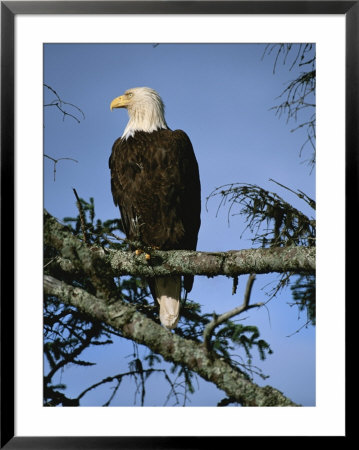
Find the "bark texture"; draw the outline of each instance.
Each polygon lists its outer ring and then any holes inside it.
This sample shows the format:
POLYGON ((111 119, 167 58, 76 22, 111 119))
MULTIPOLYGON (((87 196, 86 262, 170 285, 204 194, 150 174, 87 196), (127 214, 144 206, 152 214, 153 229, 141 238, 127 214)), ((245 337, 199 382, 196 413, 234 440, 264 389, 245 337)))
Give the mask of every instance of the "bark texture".
POLYGON ((232 250, 225 252, 203 252, 179 250, 173 251, 151 251, 151 260, 146 260, 144 253, 138 255, 130 251, 119 251, 105 250, 96 246, 89 247, 69 232, 66 228, 45 212, 44 234, 45 242, 60 251, 63 257, 78 262, 77 267, 82 269, 88 274, 93 274, 93 267, 102 268, 107 274, 111 273, 113 276, 130 275, 151 278, 149 277, 180 274, 185 275, 203 275, 211 277, 221 275, 232 277, 239 275, 252 273, 261 274, 276 272, 281 273, 288 272, 315 273, 315 247, 293 247, 265 248, 242 250, 232 250))

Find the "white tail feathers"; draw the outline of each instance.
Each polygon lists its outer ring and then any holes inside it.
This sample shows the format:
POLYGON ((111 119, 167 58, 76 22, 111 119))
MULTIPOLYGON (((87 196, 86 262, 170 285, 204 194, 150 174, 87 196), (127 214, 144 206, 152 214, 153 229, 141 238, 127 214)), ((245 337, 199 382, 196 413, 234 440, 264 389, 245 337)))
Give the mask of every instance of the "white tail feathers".
POLYGON ((174 276, 172 277, 163 277, 155 278, 155 291, 157 300, 160 306, 160 319, 163 326, 169 329, 175 328, 179 319, 180 302, 181 284, 181 276, 174 276))

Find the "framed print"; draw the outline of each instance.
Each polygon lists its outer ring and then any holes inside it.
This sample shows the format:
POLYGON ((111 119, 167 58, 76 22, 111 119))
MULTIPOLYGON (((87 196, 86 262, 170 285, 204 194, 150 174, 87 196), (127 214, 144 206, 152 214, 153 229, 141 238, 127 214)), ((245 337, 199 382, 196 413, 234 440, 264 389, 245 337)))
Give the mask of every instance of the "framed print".
POLYGON ((286 1, 64 2, 1 2, 2 113, 1 118, 1 448, 195 448, 226 437, 295 436, 345 436, 345 282, 349 253, 345 251, 345 236, 355 233, 348 214, 357 193, 358 103, 358 2, 335 1, 299 2, 286 1))

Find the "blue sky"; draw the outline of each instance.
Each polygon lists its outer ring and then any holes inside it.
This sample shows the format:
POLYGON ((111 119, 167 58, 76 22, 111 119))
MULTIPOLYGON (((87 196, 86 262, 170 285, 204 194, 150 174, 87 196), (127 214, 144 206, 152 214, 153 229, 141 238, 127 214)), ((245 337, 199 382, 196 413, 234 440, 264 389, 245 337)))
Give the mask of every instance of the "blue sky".
MULTIPOLYGON (((198 250, 211 251, 251 248, 250 236, 247 232, 241 237, 245 224, 240 216, 231 217, 228 225, 226 208, 217 211, 218 202, 212 199, 205 208, 206 197, 217 187, 234 182, 253 183, 278 194, 308 215, 313 215, 305 203, 273 183, 270 178, 294 189, 299 189, 315 199, 315 174, 305 162, 311 155, 308 146, 300 159, 299 152, 306 135, 301 131, 291 132, 296 123, 286 124, 285 116, 280 119, 269 109, 279 102, 278 97, 288 81, 293 80, 298 72, 280 61, 273 75, 273 56, 262 57, 265 44, 163 44, 156 46, 149 44, 46 44, 44 48, 44 82, 56 90, 64 100, 76 105, 85 113, 85 119, 78 123, 68 116, 64 120, 56 108, 46 108, 44 115, 44 153, 56 159, 66 157, 76 159, 78 163, 68 160, 58 162, 55 183, 53 177, 53 163, 48 158, 44 159, 44 205, 49 212, 59 219, 77 215, 73 187, 84 200, 94 196, 97 217, 105 219, 118 217, 119 213, 112 200, 108 162, 113 142, 122 134, 128 118, 126 110, 109 111, 110 101, 131 87, 148 86, 158 91, 166 106, 166 120, 171 129, 183 129, 190 136, 199 164, 202 193, 201 229, 199 233, 198 250)), ((315 405, 315 331, 312 326, 292 334, 306 322, 305 312, 298 317, 297 308, 288 306, 291 296, 289 288, 264 308, 249 311, 243 323, 258 326, 263 339, 269 342, 274 352, 266 361, 253 361, 270 377, 266 380, 254 379, 259 384, 271 384, 294 401, 309 406, 315 405)), ((133 349, 132 343, 122 340, 111 346, 89 351, 87 356, 99 364, 92 368, 73 367, 61 374, 61 381, 68 385, 70 394, 76 395, 88 386, 105 377, 126 371, 133 349)), ((222 313, 241 303, 246 279, 240 276, 238 294, 231 296, 232 281, 224 277, 196 277, 190 297, 203 305, 203 311, 222 313)), ((199 387, 188 406, 213 406, 226 395, 199 378, 199 387)), ((150 377, 145 405, 163 405, 169 389, 159 387, 160 380, 150 377)), ((276 275, 257 276, 252 293, 252 302, 266 301, 267 284, 276 280, 276 275)), ((133 405, 135 386, 123 381, 113 405, 133 405)), ((84 397, 83 405, 102 405, 110 395, 109 385, 84 397)), ((44 103, 54 99, 45 88, 44 103)))

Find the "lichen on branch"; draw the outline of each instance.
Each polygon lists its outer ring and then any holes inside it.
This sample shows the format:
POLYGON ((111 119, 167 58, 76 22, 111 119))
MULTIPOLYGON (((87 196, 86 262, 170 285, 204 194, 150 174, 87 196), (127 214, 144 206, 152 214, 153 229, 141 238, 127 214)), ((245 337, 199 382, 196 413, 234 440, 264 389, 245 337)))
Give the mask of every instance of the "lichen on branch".
POLYGON ((65 257, 81 266, 85 271, 92 273, 93 266, 109 271, 113 276, 130 275, 144 277, 164 276, 176 274, 214 276, 222 275, 233 277, 238 275, 254 273, 260 274, 276 272, 315 273, 315 247, 301 247, 293 246, 281 248, 264 248, 240 250, 232 250, 225 252, 202 252, 182 250, 168 251, 152 250, 150 260, 146 259, 144 254, 137 255, 131 251, 105 249, 94 245, 89 247, 45 211, 44 238, 46 244, 53 246, 65 257))

